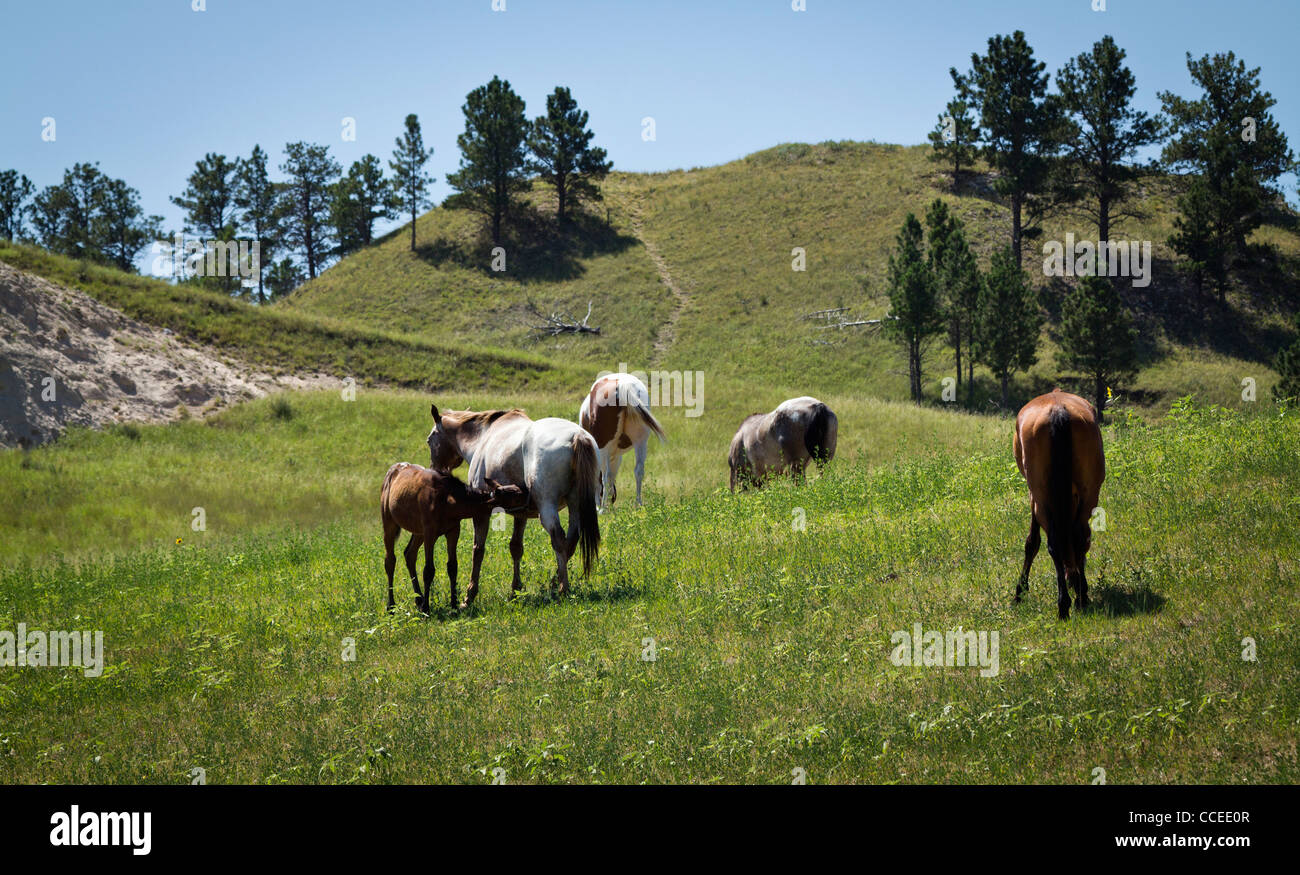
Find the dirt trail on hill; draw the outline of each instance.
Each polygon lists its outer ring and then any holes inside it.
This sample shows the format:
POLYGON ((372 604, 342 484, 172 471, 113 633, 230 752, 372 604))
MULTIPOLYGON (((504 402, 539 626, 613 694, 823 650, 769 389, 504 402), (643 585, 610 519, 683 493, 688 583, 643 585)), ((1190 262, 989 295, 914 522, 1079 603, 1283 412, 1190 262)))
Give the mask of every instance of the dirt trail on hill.
POLYGON ((165 422, 179 418, 183 410, 196 415, 204 415, 227 405, 284 389, 318 388, 342 385, 338 379, 320 374, 272 376, 202 346, 181 340, 168 329, 159 329, 134 320, 88 296, 0 263, 0 446, 38 445, 55 439, 69 424, 96 427, 119 422, 165 422))
POLYGON ((676 340, 676 329, 681 316, 690 301, 689 295, 682 290, 673 279, 666 262, 656 245, 646 237, 644 231, 642 194, 637 193, 629 196, 626 206, 628 210, 630 228, 636 237, 643 245, 662 282, 674 296, 676 300, 674 307, 666 321, 660 327, 653 346, 651 366, 657 366, 676 340))

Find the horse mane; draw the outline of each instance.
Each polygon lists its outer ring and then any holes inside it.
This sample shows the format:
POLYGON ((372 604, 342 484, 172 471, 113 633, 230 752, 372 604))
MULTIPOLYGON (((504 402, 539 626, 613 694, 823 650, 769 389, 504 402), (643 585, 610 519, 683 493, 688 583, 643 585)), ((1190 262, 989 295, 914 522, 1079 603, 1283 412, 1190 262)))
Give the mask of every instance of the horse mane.
POLYGON ((457 420, 461 425, 471 423, 479 427, 484 427, 507 415, 517 415, 526 416, 525 411, 519 408, 511 408, 474 412, 467 411, 456 413, 457 420))

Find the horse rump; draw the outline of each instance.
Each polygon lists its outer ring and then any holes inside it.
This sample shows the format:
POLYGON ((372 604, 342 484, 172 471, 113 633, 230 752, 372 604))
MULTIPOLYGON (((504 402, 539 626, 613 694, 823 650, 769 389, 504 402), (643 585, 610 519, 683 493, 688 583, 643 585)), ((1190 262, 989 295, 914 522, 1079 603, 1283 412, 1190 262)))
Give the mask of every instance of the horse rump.
POLYGON ((832 430, 836 422, 835 415, 826 404, 820 402, 804 434, 804 441, 807 452, 819 465, 823 465, 832 459, 835 449, 835 437, 832 430))
POLYGON ((574 434, 571 446, 571 464, 576 502, 570 501, 569 512, 577 515, 578 533, 578 545, 582 559, 584 577, 588 574, 598 555, 600 538, 597 510, 597 500, 601 476, 594 439, 584 431, 574 434))

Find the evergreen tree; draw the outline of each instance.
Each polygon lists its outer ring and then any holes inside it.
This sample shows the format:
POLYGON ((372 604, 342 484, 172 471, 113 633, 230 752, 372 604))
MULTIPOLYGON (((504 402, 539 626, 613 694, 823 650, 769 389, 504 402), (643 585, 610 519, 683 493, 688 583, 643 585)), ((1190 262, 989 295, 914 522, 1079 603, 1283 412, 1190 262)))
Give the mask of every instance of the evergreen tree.
POLYGON ((292 259, 286 257, 271 265, 267 272, 266 279, 266 286, 270 293, 270 299, 275 300, 286 296, 301 284, 304 278, 302 272, 292 259))
POLYGON ((29 209, 28 201, 34 192, 34 186, 27 177, 12 169, 0 172, 0 239, 15 241, 23 237, 24 219, 29 209))
POLYGON ((584 199, 598 200, 602 197, 597 183, 607 175, 612 167, 603 148, 590 146, 594 133, 587 128, 588 113, 579 109, 568 88, 558 87, 547 98, 547 114, 535 119, 527 142, 535 157, 530 166, 540 177, 554 186, 557 198, 557 220, 566 221, 566 211, 570 203, 576 204, 584 199))
POLYGON ((995 252, 981 292, 975 331, 975 347, 977 359, 988 367, 999 381, 1001 392, 1001 405, 1005 409, 1009 402, 1009 380, 1014 373, 1026 370, 1038 361, 1036 353, 1042 321, 1033 290, 1029 287, 1024 272, 1016 262, 1014 251, 1009 247, 995 252))
POLYGON ((1082 278, 1065 299, 1060 326, 1060 350, 1058 354, 1058 367, 1079 371, 1092 382, 1096 408, 1103 419, 1108 387, 1131 381, 1136 373, 1136 330, 1131 316, 1123 305, 1117 287, 1110 279, 1095 275, 1082 278))
POLYGON ((375 223, 382 219, 392 219, 396 214, 396 200, 389 181, 385 179, 380 161, 376 156, 368 154, 352 164, 346 176, 335 183, 332 190, 331 221, 336 230, 338 239, 337 251, 339 255, 347 255, 371 244, 373 240, 375 223))
POLYGON ((65 170, 62 183, 44 188, 35 198, 32 213, 32 220, 43 246, 53 252, 73 257, 106 260, 94 238, 93 220, 100 194, 107 181, 96 163, 77 163, 69 170, 65 170))
POLYGON ((946 321, 949 342, 954 351, 957 389, 962 385, 962 353, 965 348, 967 355, 967 403, 971 404, 973 392, 973 358, 971 351, 974 315, 978 305, 980 286, 980 277, 976 260, 967 242, 963 225, 949 210, 942 200, 936 199, 927 212, 926 223, 928 230, 929 264, 936 283, 938 305, 946 321))
POLYGON ((427 189, 433 178, 424 172, 424 166, 433 154, 433 148, 424 149, 421 128, 416 114, 408 114, 405 120, 405 133, 395 140, 396 147, 389 165, 393 172, 392 189, 395 194, 395 206, 411 215, 411 252, 416 250, 416 220, 420 211, 430 204, 427 194, 427 189))
POLYGON ((944 324, 936 292, 936 283, 924 250, 924 237, 921 223, 909 212, 896 239, 896 249, 889 259, 888 270, 890 308, 885 328, 887 334, 897 339, 903 346, 907 355, 910 393, 913 401, 919 405, 922 400, 922 378, 924 353, 930 341, 943 330, 944 324))
POLYGON ((985 158, 998 173, 994 188, 1009 199, 1012 217, 1011 247, 1017 267, 1022 261, 1022 240, 1035 238, 1041 230, 1038 222, 1047 206, 1049 160, 1057 153, 1063 130, 1063 115, 1059 98, 1047 93, 1049 77, 1042 62, 1037 61, 1021 30, 1010 36, 999 35, 989 39, 987 55, 972 54, 972 71, 958 79, 963 97, 978 110, 985 158))
POLYGON ((977 144, 979 137, 979 127, 970 115, 971 105, 960 96, 964 88, 964 79, 955 68, 949 71, 960 95, 949 101, 943 114, 939 115, 936 127, 927 136, 932 145, 931 160, 941 164, 952 166, 954 190, 960 185, 963 168, 972 168, 977 154, 977 144))
POLYGON ((1261 86, 1258 68, 1250 69, 1231 52, 1193 59, 1188 53, 1187 66, 1194 82, 1202 89, 1202 96, 1192 101, 1165 91, 1159 94, 1174 135, 1162 153, 1162 159, 1169 168, 1198 175, 1203 185, 1192 197, 1181 200, 1185 225, 1208 218, 1212 240, 1207 246, 1195 233, 1185 232, 1170 239, 1177 252, 1192 261, 1207 261, 1205 272, 1215 278, 1221 299, 1226 298, 1226 280, 1231 256, 1248 257, 1247 239, 1282 197, 1278 183, 1281 176, 1296 166, 1287 139, 1269 110, 1277 103, 1261 86))
POLYGON ((97 248, 107 260, 123 271, 134 271, 136 257, 146 245, 162 236, 162 216, 145 216, 139 202, 139 193, 120 179, 106 179, 105 183, 98 191, 92 225, 97 248))
POLYGON ((530 126, 524 114, 524 101, 511 90, 510 83, 494 76, 491 82, 470 92, 462 109, 465 119, 465 131, 456 139, 461 152, 459 169, 446 179, 457 193, 448 199, 447 206, 468 208, 482 214, 488 221, 493 242, 501 243, 503 223, 513 209, 517 193, 528 189, 526 140, 530 126))
MULTIPOLYGON (((1280 350, 1273 363, 1273 368, 1280 374, 1280 379, 1273 389, 1273 393, 1278 400, 1290 399, 1294 401, 1300 401, 1300 336, 1291 345, 1280 350)), ((1295 329, 1300 333, 1300 314, 1296 314, 1295 329)))
POLYGON ((1138 172, 1131 162, 1138 150, 1159 140, 1161 135, 1161 121, 1133 108, 1132 102, 1136 89, 1134 75, 1124 64, 1126 52, 1117 46, 1112 37, 1106 36, 1086 52, 1069 61, 1057 74, 1057 85, 1069 120, 1065 130, 1071 195, 1087 198, 1089 212, 1098 226, 1098 242, 1110 240, 1111 218, 1134 215, 1119 209, 1128 199, 1138 172))
POLYGON ((281 231, 280 198, 279 187, 269 179, 267 154, 256 144, 249 158, 238 160, 235 175, 235 204, 240 211, 239 220, 243 227, 258 245, 259 262, 257 293, 259 304, 267 301, 264 273, 273 262, 281 231))
POLYGON ((281 213, 284 218, 284 240, 291 247, 301 252, 309 280, 315 278, 333 245, 333 232, 329 222, 331 185, 341 172, 340 166, 329 155, 327 146, 299 142, 285 144, 286 161, 279 168, 289 179, 283 185, 281 199, 281 213))

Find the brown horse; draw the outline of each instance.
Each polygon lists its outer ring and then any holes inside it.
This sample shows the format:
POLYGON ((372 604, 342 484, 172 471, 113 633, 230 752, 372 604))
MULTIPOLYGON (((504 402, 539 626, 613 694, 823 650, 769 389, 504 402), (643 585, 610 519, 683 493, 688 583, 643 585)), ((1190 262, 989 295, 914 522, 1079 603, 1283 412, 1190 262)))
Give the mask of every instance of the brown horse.
POLYGON ((461 520, 467 518, 482 519, 484 526, 494 507, 501 507, 508 512, 520 510, 529 503, 526 490, 518 486, 500 486, 488 480, 489 490, 472 490, 451 474, 403 462, 392 465, 385 476, 381 493, 381 516, 386 554, 385 567, 388 583, 387 610, 394 611, 393 577, 396 563, 393 545, 402 529, 413 534, 403 554, 416 598, 417 609, 426 614, 430 608, 430 589, 434 574, 433 547, 438 537, 446 537, 448 574, 452 607, 457 605, 457 546, 461 520), (426 551, 422 594, 416 579, 416 556, 422 542, 426 551))
POLYGON ((1053 558, 1057 574, 1059 619, 1068 619, 1070 606, 1069 587, 1075 591, 1075 607, 1083 611, 1087 606, 1086 556, 1091 544, 1090 517, 1098 502, 1100 488, 1105 476, 1105 461, 1096 409, 1086 399, 1057 390, 1031 400, 1018 413, 1013 445, 1016 462, 1027 483, 1031 499, 1031 529, 1025 543, 1025 560, 1013 602, 1019 602, 1027 589, 1031 564, 1041 544, 1040 527, 1047 531, 1049 555, 1053 558))
POLYGON ((769 414, 753 414, 744 420, 734 437, 729 448, 730 488, 734 492, 737 486, 761 485, 768 477, 790 471, 797 479, 802 477, 808 461, 814 458, 821 466, 833 459, 837 441, 838 419, 827 405, 808 395, 784 401, 769 414))

